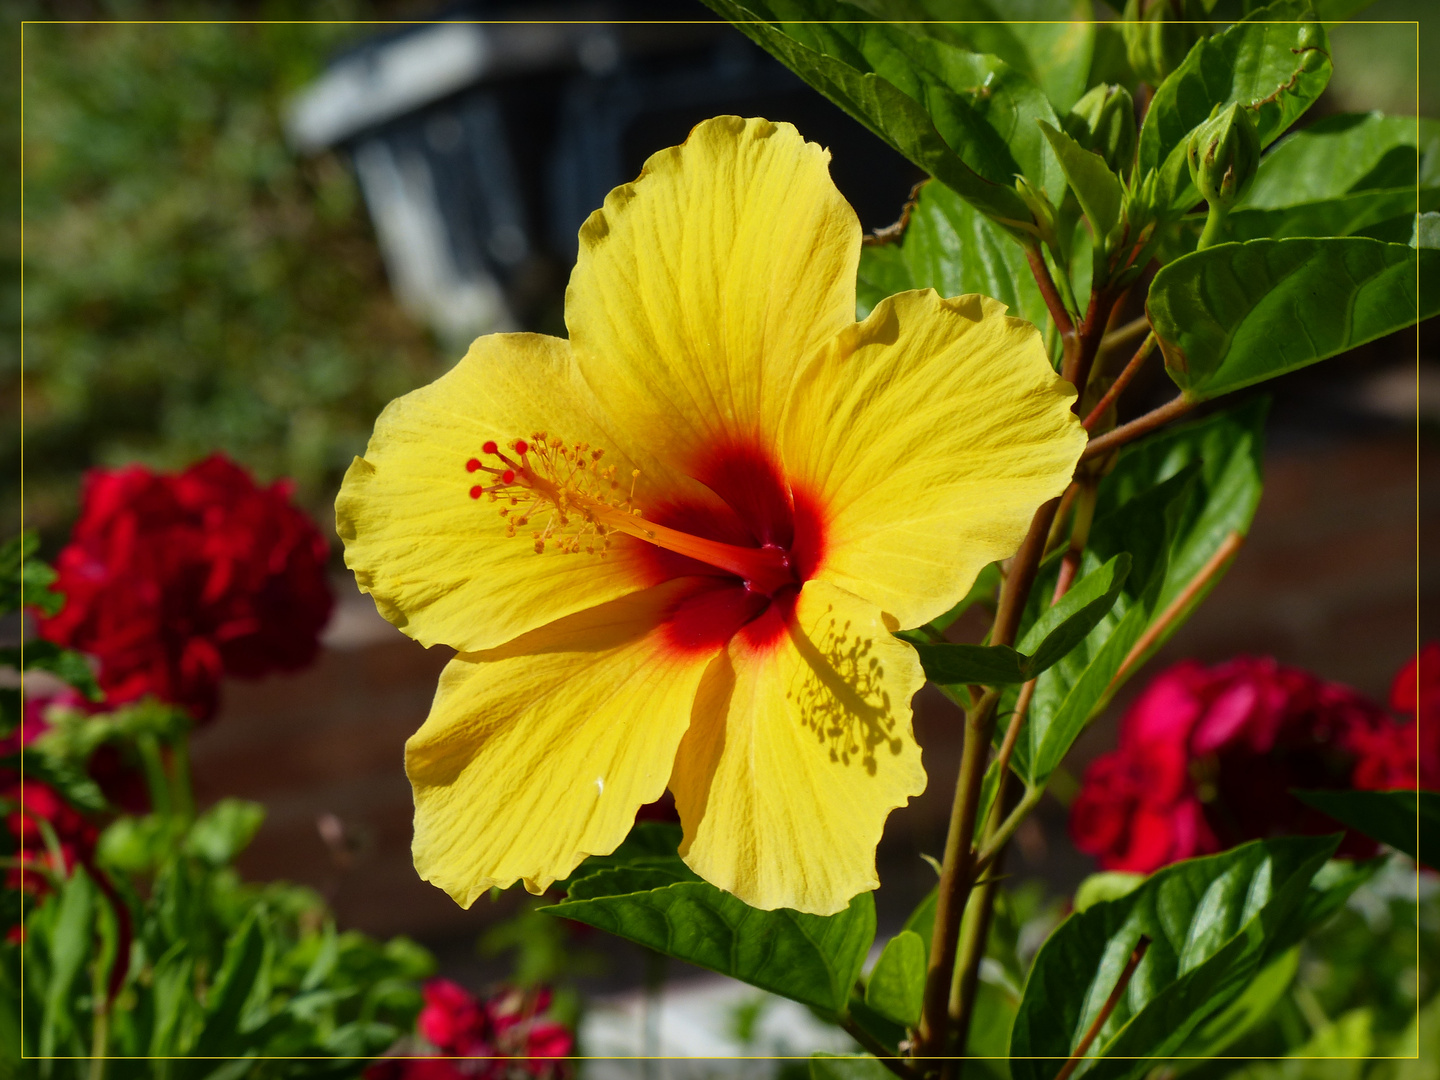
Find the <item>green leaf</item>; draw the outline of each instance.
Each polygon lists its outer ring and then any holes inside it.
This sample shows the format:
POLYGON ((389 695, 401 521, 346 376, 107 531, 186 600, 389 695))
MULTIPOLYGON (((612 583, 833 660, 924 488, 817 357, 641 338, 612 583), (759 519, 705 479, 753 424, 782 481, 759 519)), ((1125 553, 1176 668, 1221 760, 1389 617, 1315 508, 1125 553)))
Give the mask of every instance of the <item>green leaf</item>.
MULTIPOLYGON (((1093 568, 1100 558, 1127 550, 1136 564, 1114 606, 1080 645, 1038 678, 1029 712, 1015 748, 1011 766, 1031 787, 1045 782, 1088 722, 1113 695, 1123 663, 1153 618, 1159 613, 1158 596, 1166 578, 1170 550, 1184 514, 1193 497, 1198 465, 1192 465, 1142 494, 1107 519, 1096 520, 1081 569, 1093 568)), ((1058 558, 1043 568, 1026 611, 1031 621, 1038 619, 1051 595, 1058 558)), ((1001 711, 1007 713, 1015 707, 1016 692, 1012 688, 1001 700, 1001 711)))
POLYGON ((1121 183, 1100 155, 1087 150, 1068 135, 1041 121, 1040 127, 1050 143, 1090 225, 1097 240, 1101 243, 1119 221, 1123 192, 1121 183))
POLYGON ((970 684, 997 685, 1025 682, 1050 668, 1081 642, 1110 610, 1123 587, 1131 563, 1128 554, 1122 552, 1081 579, 1056 606, 1046 608, 1021 641, 1020 648, 941 643, 923 643, 915 645, 928 679, 944 685, 970 684))
POLYGON ((1143 176, 1153 169, 1159 177, 1154 203, 1162 216, 1169 211, 1188 209, 1200 200, 1185 162, 1188 140, 1194 129, 1208 120, 1216 106, 1222 111, 1237 103, 1250 110, 1262 147, 1274 141, 1319 97, 1330 77, 1331 65, 1324 28, 1317 22, 1267 22, 1265 18, 1290 18, 1289 4, 1281 3, 1257 13, 1256 20, 1238 23, 1219 35, 1201 39, 1177 69, 1156 89, 1140 133, 1137 174, 1143 176))
POLYGON ((151 979, 154 1015, 148 1052, 152 1058, 183 1054, 186 1048, 181 1041, 192 1016, 200 1008, 192 989, 194 958, 189 952, 189 941, 176 941, 156 962, 151 979))
POLYGON ((1146 307, 1171 377, 1189 400, 1205 400, 1292 371, 1405 327, 1440 311, 1440 252, 1357 237, 1308 239, 1256 240, 1241 244, 1223 244, 1187 255, 1161 268, 1151 287, 1146 307), (1423 294, 1417 292, 1417 274, 1434 281, 1423 294))
POLYGON ((705 0, 710 7, 892 147, 994 219, 1027 224, 1033 219, 1027 206, 1013 188, 1013 173, 1020 171, 998 125, 1006 125, 1023 141, 1034 129, 1034 112, 1050 108, 1040 97, 1017 101, 1011 91, 1024 76, 1003 71, 997 59, 968 56, 933 39, 918 37, 895 27, 873 22, 843 23, 795 22, 777 26, 782 16, 799 20, 866 17, 850 5, 819 5, 818 0, 705 0), (970 97, 952 91, 943 80, 985 61, 1004 87, 993 104, 981 100, 982 83, 972 84, 970 97))
POLYGON ((97 890, 85 869, 77 867, 65 883, 59 898, 59 908, 47 946, 50 960, 49 980, 45 992, 45 1007, 39 1043, 41 1058, 55 1055, 60 1042, 69 1036, 80 1013, 74 1003, 74 985, 92 951, 97 890))
POLYGON ((0 648, 0 665, 21 669, 23 651, 23 666, 25 670, 44 670, 53 673, 70 685, 83 693, 92 701, 102 701, 103 697, 88 662, 80 653, 64 649, 52 642, 44 640, 33 640, 25 643, 23 647, 0 648))
POLYGON ((1176 1057, 1211 1058, 1222 1053, 1242 1035, 1268 1016, 1290 987, 1299 963, 1300 947, 1292 947, 1268 963, 1255 977, 1241 995, 1225 1008, 1198 1027, 1177 1053, 1176 1057))
POLYGON ((1240 208, 1276 209, 1337 199, 1366 191, 1404 188, 1413 196, 1418 188, 1440 187, 1440 121, 1428 118, 1393 116, 1373 112, 1326 117, 1279 141, 1262 160, 1254 182, 1240 208))
POLYGON ((246 848, 265 819, 265 809, 260 804, 231 798, 221 800, 199 817, 191 827, 185 841, 185 851, 215 867, 228 865, 246 848))
POLYGON ((928 959, 932 939, 935 916, 938 903, 938 884, 926 896, 909 915, 902 930, 915 932, 921 939, 928 959))
MULTIPOLYGON (((1259 399, 1190 424, 1170 428, 1124 448, 1099 487, 1090 541, 1080 567, 1086 577, 1120 553, 1129 553, 1133 563, 1111 608, 1077 647, 1039 676, 1027 720, 1015 749, 1014 768, 1028 783, 1042 783, 1065 756, 1074 739, 1131 675, 1174 633, 1222 575, 1216 571, 1180 610, 1172 608, 1236 534, 1245 535, 1259 502, 1262 485, 1263 425, 1268 402, 1259 399), (1162 615, 1168 620, 1142 653, 1121 670, 1131 650, 1162 615)), ((1022 621, 1022 644, 1049 609, 1058 560, 1043 566, 1022 621)), ((1013 708, 1014 692, 1008 690, 1001 709, 1013 708)))
POLYGON ((1259 971, 1288 947, 1311 882, 1339 840, 1332 836, 1256 841, 1216 856, 1189 860, 1161 870, 1128 896, 1096 905, 1067 919, 1040 948, 1012 1032, 1011 1065, 1015 1080, 1049 1080, 1093 1022, 1142 936, 1151 944, 1091 1050, 1096 1060, 1084 1074, 1094 1080, 1141 1077, 1155 1059, 1173 1055, 1202 1023, 1240 997, 1259 971))
POLYGON ((866 985, 865 1002, 883 1016, 907 1027, 914 1027, 919 1021, 922 1006, 927 964, 927 947, 920 935, 912 931, 902 930, 886 944, 866 985))
MULTIPOLYGON (((1274 209, 1239 209, 1227 214, 1222 225, 1220 240, 1224 242, 1243 242, 1254 239, 1282 239, 1294 237, 1337 237, 1361 235, 1403 243, 1410 239, 1415 213, 1440 207, 1440 188, 1425 189, 1418 198, 1414 186, 1407 188, 1379 189, 1348 194, 1329 199, 1274 209), (1387 237, 1376 236, 1379 231, 1387 232, 1387 237)), ((1163 263, 1194 251, 1205 223, 1205 214, 1187 216, 1162 245, 1159 255, 1163 263)))
POLYGON ((234 1056, 251 1048, 245 1036, 243 1023, 256 1005, 263 1003, 268 994, 268 971, 271 960, 271 949, 264 929, 265 911, 255 907, 227 941, 223 961, 206 1004, 206 1019, 193 1051, 194 1056, 234 1056))
POLYGON ((809 1059, 809 1074, 812 1080, 891 1080, 893 1075, 880 1060, 868 1054, 844 1055, 816 1052, 809 1059))
POLYGON ((761 911, 702 881, 674 880, 673 873, 658 866, 606 870, 575 882, 565 901, 539 910, 588 924, 684 961, 713 970, 834 1015, 842 1012, 875 934, 873 895, 865 892, 853 899, 846 910, 827 918, 784 909, 761 911))
POLYGON ((856 0, 856 5, 878 19, 905 23, 908 31, 933 37, 972 52, 993 54, 1027 76, 1041 88, 1058 112, 1067 112, 1086 90, 1096 35, 1094 8, 1088 0, 856 0))
POLYGON ((931 288, 946 297, 978 292, 1006 303, 1011 314, 1043 327, 1048 323, 1048 312, 1023 251, 1004 231, 951 190, 938 183, 923 184, 900 245, 868 245, 862 249, 857 292, 859 318, 864 318, 882 298, 905 290, 931 288))
MULTIPOLYGON (((101 814, 111 808, 98 785, 83 769, 83 764, 63 758, 51 753, 42 744, 26 747, 24 762, 25 776, 45 783, 61 794, 65 800, 79 809, 101 814)), ((18 770, 20 766, 19 753, 13 755, 14 768, 18 770)))
POLYGON ((1300 800, 1366 835, 1432 867, 1440 866, 1440 793, 1409 790, 1381 791, 1347 790, 1292 791, 1300 800))
POLYGON ((178 833, 184 825, 169 815, 150 814, 142 817, 120 817, 110 824, 101 835, 96 850, 98 860, 103 866, 132 874, 148 873, 156 869, 173 850, 178 833))
POLYGON ((64 596, 50 589, 57 576, 52 567, 34 556, 39 546, 38 535, 27 530, 0 547, 0 615, 22 609, 37 609, 49 617, 57 614, 63 604, 64 596))
POLYGON ((1145 881, 1147 875, 1136 873, 1117 871, 1094 873, 1086 877, 1077 888, 1074 898, 1074 911, 1078 913, 1084 912, 1097 903, 1119 899, 1131 893, 1145 881))
POLYGON ((1028 677, 1025 673, 1026 657, 1010 646, 985 646, 970 644, 933 643, 914 644, 927 678, 931 681, 943 685, 976 684, 994 686, 1025 682, 1028 677))

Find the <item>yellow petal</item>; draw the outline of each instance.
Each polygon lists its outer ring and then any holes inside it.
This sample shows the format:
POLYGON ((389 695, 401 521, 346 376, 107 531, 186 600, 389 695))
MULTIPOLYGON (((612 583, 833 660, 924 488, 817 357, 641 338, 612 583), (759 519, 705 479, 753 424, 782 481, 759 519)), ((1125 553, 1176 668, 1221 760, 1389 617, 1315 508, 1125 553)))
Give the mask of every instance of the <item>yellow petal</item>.
POLYGON ((414 859, 417 872, 467 907, 491 886, 506 887, 521 878, 533 893, 568 875, 587 854, 609 853, 625 838, 640 806, 662 795, 677 746, 688 724, 695 691, 711 654, 685 653, 668 646, 660 619, 686 582, 677 580, 586 611, 525 635, 499 649, 457 656, 444 670, 428 720, 406 744, 406 768, 415 797, 414 859))
POLYGON ((807 581, 785 634, 768 645, 755 645, 742 632, 713 664, 698 692, 692 724, 680 747, 670 785, 686 830, 681 852, 697 874, 763 910, 784 907, 819 914, 837 913, 858 893, 878 887, 874 857, 887 815, 926 787, 919 749, 912 736, 910 700, 925 680, 913 648, 889 634, 876 607, 822 581, 807 581))
POLYGON ((728 437, 771 436, 793 375, 812 352, 854 319, 855 279, 861 236, 859 222, 828 176, 828 151, 804 141, 791 125, 721 116, 697 125, 684 144, 652 155, 637 180, 614 190, 581 229, 579 257, 566 295, 566 320, 580 367, 609 414, 625 420, 627 434, 682 469, 692 454, 728 437))
POLYGON ((881 302, 864 322, 844 331, 798 378, 782 427, 781 453, 793 483, 814 492, 827 517, 825 553, 819 576, 878 605, 904 628, 916 626, 947 610, 964 595, 983 566, 1015 552, 1037 507, 1066 488, 1087 436, 1070 410, 1074 389, 1051 371, 1038 331, 1029 323, 1005 316, 1001 302, 974 295, 945 299, 927 290, 902 293, 881 302))
MULTIPOLYGON (((583 440, 610 452, 603 460, 628 482, 634 463, 619 452, 597 419, 563 340, 534 334, 502 334, 479 338, 460 362, 437 381, 392 402, 379 417, 364 458, 357 458, 347 473, 336 503, 337 530, 345 542, 345 559, 362 590, 372 595, 381 614, 427 646, 442 642, 463 651, 490 648, 558 618, 626 594, 649 583, 634 541, 617 536, 608 555, 535 553, 532 532, 545 526, 546 515, 540 515, 510 538, 498 503, 469 497, 472 484, 490 482, 486 473, 467 473, 467 460, 481 457, 484 442, 529 438, 537 429, 572 442, 583 440)), ((647 481, 658 466, 647 460, 647 481)))

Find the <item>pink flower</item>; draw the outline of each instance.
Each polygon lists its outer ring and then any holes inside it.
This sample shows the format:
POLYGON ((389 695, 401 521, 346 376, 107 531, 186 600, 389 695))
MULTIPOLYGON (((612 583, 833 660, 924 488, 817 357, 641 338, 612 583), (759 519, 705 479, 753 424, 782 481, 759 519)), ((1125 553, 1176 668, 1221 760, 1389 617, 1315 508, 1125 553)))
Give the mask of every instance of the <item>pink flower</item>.
MULTIPOLYGON (((1290 789, 1372 786, 1366 779, 1396 779, 1403 727, 1354 691, 1267 658, 1241 657, 1209 669, 1190 660, 1176 665, 1154 678, 1121 721, 1119 749, 1092 762, 1071 809, 1070 828, 1076 846, 1098 858, 1103 869, 1148 872, 1175 861, 1220 850, 1253 838, 1334 831, 1336 823, 1288 794, 1290 789)), ((1351 833, 1340 848, 1342 854, 1364 855, 1374 850, 1373 842, 1351 833)))
POLYGON ((563 1058, 573 1052, 573 1034, 565 1026, 544 1016, 551 1003, 551 992, 544 988, 528 991, 508 988, 482 1001, 451 980, 433 979, 423 987, 424 1005, 416 1023, 419 1035, 435 1048, 436 1056, 416 1058, 384 1058, 371 1065, 365 1072, 366 1080, 504 1080, 518 1076, 540 1077, 552 1080, 569 1074, 564 1062, 550 1059, 563 1058))

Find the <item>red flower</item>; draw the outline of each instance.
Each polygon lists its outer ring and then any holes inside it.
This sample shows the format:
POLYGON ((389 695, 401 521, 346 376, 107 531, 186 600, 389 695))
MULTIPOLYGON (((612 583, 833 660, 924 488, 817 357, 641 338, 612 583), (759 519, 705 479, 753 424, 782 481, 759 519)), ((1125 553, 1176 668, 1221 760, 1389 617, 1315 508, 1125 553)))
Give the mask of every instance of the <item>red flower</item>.
MULTIPOLYGON (((1335 831, 1336 823, 1288 794, 1290 789, 1365 786, 1372 775, 1394 781, 1396 749, 1406 728, 1352 690, 1265 658, 1241 657, 1211 669, 1186 661, 1167 670, 1152 681, 1122 720, 1119 749, 1094 761, 1071 809, 1070 828, 1077 847, 1098 857, 1103 868, 1147 872, 1178 860, 1217 851, 1254 838, 1335 831)), ((1362 855, 1374 850, 1373 842, 1352 833, 1340 847, 1343 854, 1362 855)))
POLYGON ((1357 739, 1356 751, 1360 759, 1354 781, 1355 787, 1373 790, 1415 788, 1418 777, 1419 787, 1430 790, 1440 789, 1440 643, 1428 642, 1404 667, 1393 682, 1390 694, 1390 706, 1397 712, 1412 717, 1408 723, 1388 726, 1357 739))
POLYGON ((534 991, 504 990, 482 1002, 457 984, 443 978, 429 981, 423 989, 425 1004, 417 1020, 418 1033, 435 1048, 436 1056, 415 1058, 390 1057, 376 1062, 365 1071, 366 1080, 507 1080, 512 1077, 559 1077, 566 1074, 564 1062, 549 1059, 565 1057, 573 1051, 573 1034, 563 1025, 543 1017, 551 1002, 550 990, 542 988, 534 991))
POLYGON ((92 471, 86 475, 80 519, 56 562, 56 589, 67 596, 59 615, 38 621, 42 637, 99 658, 99 681, 113 705, 151 694, 183 707, 203 721, 215 714, 221 675, 250 677, 303 667, 312 661, 333 602, 324 571, 329 546, 314 525, 289 502, 290 485, 283 481, 262 489, 236 464, 216 454, 178 474, 156 474, 140 466, 92 471))
POLYGON ((0 789, 0 798, 11 808, 6 817, 7 830, 17 847, 18 865, 6 871, 5 887, 40 894, 48 890, 49 884, 41 869, 62 877, 67 876, 76 865, 89 862, 98 836, 97 827, 67 802, 50 786, 38 780, 26 780, 23 787, 23 806, 20 778, 11 771, 0 789), (51 849, 40 822, 46 823, 58 844, 58 851, 51 849))

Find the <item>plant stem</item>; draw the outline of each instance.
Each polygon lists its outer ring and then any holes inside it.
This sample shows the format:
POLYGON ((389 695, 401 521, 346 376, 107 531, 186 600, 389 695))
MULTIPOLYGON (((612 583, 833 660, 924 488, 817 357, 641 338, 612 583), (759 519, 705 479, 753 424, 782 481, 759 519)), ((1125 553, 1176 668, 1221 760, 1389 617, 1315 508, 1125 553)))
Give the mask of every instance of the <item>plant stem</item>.
POLYGON ((897 1057, 892 1051, 862 1028, 851 1018, 847 1016, 841 1020, 841 1026, 862 1048, 880 1061, 889 1071, 907 1080, 917 1080, 919 1074, 907 1065, 904 1060, 897 1057))
POLYGON ((171 811, 171 792, 169 780, 162 759, 158 742, 153 734, 146 733, 137 736, 136 747, 139 752, 151 802, 151 808, 154 813, 161 816, 168 816, 171 811))
POLYGON ((1081 455, 1082 462, 1102 454, 1142 436, 1191 410, 1196 403, 1181 394, 1169 402, 1134 420, 1100 436, 1092 438, 1081 455))
POLYGON ((1057 1074, 1054 1080, 1068 1080, 1083 1059, 1105 1023, 1113 1012, 1148 948, 1149 938, 1142 935, 1110 995, 1080 1042, 1057 1074))
MULTIPOLYGON (((995 875, 991 875, 976 888, 973 903, 968 904, 961 928, 960 955, 951 990, 950 1007, 953 1049, 958 1058, 948 1062, 942 1070, 942 1078, 958 1078, 963 1071, 964 1059, 968 1049, 968 1034, 973 1015, 980 968, 985 954, 998 884, 995 875)), ((999 825, 1003 813, 1009 780, 1008 774, 1002 771, 999 788, 986 820, 982 843, 988 844, 999 825)))
POLYGON ((172 786, 175 810, 187 822, 193 820, 195 812, 192 775, 189 751, 189 734, 188 730, 181 733, 172 746, 172 786))
POLYGON ((1102 351, 1108 351, 1124 346, 1141 337, 1150 330, 1148 316, 1142 315, 1120 327, 1106 333, 1099 344, 1102 351))
POLYGON ((1209 203, 1205 226, 1198 241, 1196 251, 1203 250, 1221 241, 1227 211, 1216 202, 1209 203))
POLYGON ((1028 787, 1021 799, 1005 818, 990 842, 986 844, 978 854, 974 862, 973 873, 982 874, 994 863, 1024 819, 1035 807, 1046 792, 1046 786, 1028 787))
POLYGON ((1039 247, 1027 245, 1025 249, 1028 261, 1052 320, 1066 342, 1067 354, 1075 332, 1075 328, 1069 312, 1061 298, 1039 247))
POLYGON ((95 1008, 92 1038, 92 1044, 88 1075, 88 1080, 103 1080, 105 1072, 108 1050, 108 1031, 109 1005, 95 1008))
POLYGON ((946 1053, 951 982, 956 958, 960 926, 970 884, 970 866, 975 822, 999 694, 992 689, 967 713, 964 744, 942 866, 929 966, 927 972, 922 1015, 916 1042, 916 1057, 933 1058, 946 1053))
POLYGON ((1117 376, 1114 382, 1085 418, 1082 424, 1088 432, 1092 430, 1109 407, 1113 404, 1139 371, 1156 346, 1156 339, 1152 330, 1146 337, 1131 359, 1117 376))
POLYGON ((1001 590, 989 643, 993 645, 1012 645, 1025 604, 1028 598, 1060 499, 1056 497, 1037 508, 1026 536, 1010 563, 1010 567, 1001 590))

